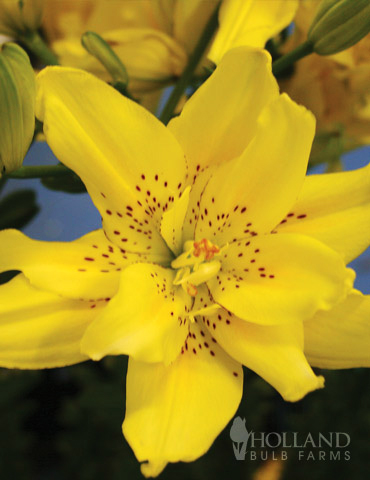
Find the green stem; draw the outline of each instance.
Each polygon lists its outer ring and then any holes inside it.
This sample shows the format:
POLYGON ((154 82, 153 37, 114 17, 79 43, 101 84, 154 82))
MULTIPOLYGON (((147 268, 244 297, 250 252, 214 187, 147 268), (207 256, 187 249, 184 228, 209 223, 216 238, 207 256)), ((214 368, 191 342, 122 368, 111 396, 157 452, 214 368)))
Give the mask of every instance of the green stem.
POLYGON ((34 31, 23 35, 20 39, 23 44, 35 55, 46 65, 58 65, 59 63, 58 59, 54 53, 50 49, 39 34, 39 33, 34 31))
POLYGON ((297 61, 306 56, 313 53, 313 45, 308 39, 306 41, 290 52, 277 60, 272 64, 272 70, 275 76, 280 74, 284 72, 288 68, 297 61))
POLYGON ((24 179, 38 178, 53 177, 59 177, 71 175, 74 175, 74 172, 68 168, 62 165, 53 165, 51 166, 24 166, 6 175, 7 178, 24 179))
POLYGON ((213 36, 218 26, 218 14, 220 3, 219 3, 209 20, 193 52, 190 57, 186 67, 174 88, 160 116, 160 120, 166 125, 173 115, 175 109, 181 97, 191 81, 195 71, 213 36))

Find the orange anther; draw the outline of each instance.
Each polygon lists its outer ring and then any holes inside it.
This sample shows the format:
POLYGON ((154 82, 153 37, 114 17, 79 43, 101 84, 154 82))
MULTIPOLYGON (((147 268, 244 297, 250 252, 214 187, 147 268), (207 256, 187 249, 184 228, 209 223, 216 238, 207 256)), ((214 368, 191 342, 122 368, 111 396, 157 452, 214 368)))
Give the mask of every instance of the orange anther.
POLYGON ((220 252, 220 249, 215 245, 214 245, 206 239, 204 237, 202 240, 198 242, 194 242, 194 251, 193 256, 198 257, 202 254, 204 254, 205 258, 205 260, 211 260, 214 256, 215 254, 220 252))
POLYGON ((198 291, 195 285, 188 283, 187 286, 187 292, 190 296, 195 297, 197 295, 198 291))

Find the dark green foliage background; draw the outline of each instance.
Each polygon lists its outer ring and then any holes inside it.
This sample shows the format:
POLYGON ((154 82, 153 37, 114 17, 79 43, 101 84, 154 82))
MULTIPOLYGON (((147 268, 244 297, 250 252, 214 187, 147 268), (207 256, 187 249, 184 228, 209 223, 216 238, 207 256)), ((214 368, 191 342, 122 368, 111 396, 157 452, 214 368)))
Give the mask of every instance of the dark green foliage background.
MULTIPOLYGON (((99 363, 87 362, 77 366, 53 370, 36 372, 0 370, 0 478, 19 480, 92 480, 104 478, 111 480, 142 479, 137 461, 121 433, 121 424, 124 418, 126 357, 110 357, 99 363)), ((350 451, 352 458, 348 461, 298 461, 296 452, 289 450, 284 470, 283 480, 349 480, 366 480, 370 471, 370 459, 368 445, 370 429, 370 371, 359 369, 345 371, 323 372, 326 378, 326 389, 309 394, 304 400, 296 404, 285 403, 273 389, 251 372, 245 371, 245 393, 237 415, 246 418, 247 429, 257 432, 298 431, 303 438, 310 431, 314 436, 321 432, 326 435, 331 431, 347 432, 351 437, 350 451)), ((230 424, 204 457, 193 463, 170 465, 159 478, 164 479, 250 479, 259 465, 259 461, 235 461, 229 434, 230 424)))

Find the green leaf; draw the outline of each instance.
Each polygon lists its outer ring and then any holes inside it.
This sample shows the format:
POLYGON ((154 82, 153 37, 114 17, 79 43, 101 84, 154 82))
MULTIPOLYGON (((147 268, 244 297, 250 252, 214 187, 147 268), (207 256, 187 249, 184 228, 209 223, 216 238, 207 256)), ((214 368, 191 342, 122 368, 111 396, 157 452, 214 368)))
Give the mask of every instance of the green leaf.
POLYGON ((39 211, 39 208, 36 202, 36 195, 34 190, 19 190, 9 194, 5 198, 0 201, 0 229, 13 228, 22 228, 30 222, 36 215, 39 211))
POLYGON ((42 179, 42 184, 47 188, 51 190, 64 192, 69 193, 86 193, 86 187, 78 176, 73 174, 74 175, 65 176, 60 178, 56 177, 47 177, 42 179))

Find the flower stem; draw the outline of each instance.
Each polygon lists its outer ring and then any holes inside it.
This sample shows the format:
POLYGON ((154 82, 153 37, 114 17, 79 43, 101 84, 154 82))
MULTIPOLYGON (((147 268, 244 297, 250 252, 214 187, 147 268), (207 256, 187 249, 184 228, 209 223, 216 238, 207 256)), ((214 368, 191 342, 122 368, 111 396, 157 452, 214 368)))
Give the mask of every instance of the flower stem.
POLYGON ((174 88, 160 116, 160 120, 166 125, 173 115, 175 109, 181 97, 191 81, 195 71, 213 36, 218 26, 218 14, 220 3, 219 3, 209 20, 193 52, 190 57, 186 67, 174 88))
POLYGON ((35 55, 46 65, 58 65, 59 63, 58 59, 54 53, 50 49, 39 34, 38 32, 33 31, 23 35, 20 39, 21 42, 35 55))
POLYGON ((62 165, 54 165, 50 166, 24 166, 12 172, 5 175, 7 178, 24 179, 36 178, 55 177, 59 177, 71 175, 74 175, 74 172, 68 168, 62 165))
POLYGON ((284 72, 288 68, 297 61, 312 53, 313 53, 313 45, 308 39, 306 41, 290 52, 277 60, 272 64, 272 70, 275 76, 280 74, 284 72))

